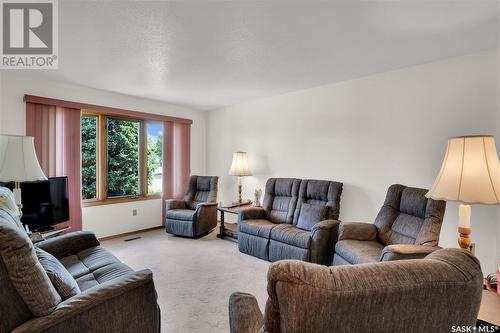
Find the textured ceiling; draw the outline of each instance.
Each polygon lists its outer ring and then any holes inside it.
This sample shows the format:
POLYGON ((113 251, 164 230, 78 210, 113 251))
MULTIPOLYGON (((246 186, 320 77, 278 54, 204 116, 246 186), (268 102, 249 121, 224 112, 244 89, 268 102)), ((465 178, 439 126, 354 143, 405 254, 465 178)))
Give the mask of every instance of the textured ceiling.
POLYGON ((499 39, 498 2, 375 2, 208 2, 157 2, 59 1, 60 34, 59 71, 38 71, 31 73, 58 80, 110 91, 160 100, 204 110, 217 108, 253 99, 322 85, 453 56, 465 54, 496 47, 499 39))

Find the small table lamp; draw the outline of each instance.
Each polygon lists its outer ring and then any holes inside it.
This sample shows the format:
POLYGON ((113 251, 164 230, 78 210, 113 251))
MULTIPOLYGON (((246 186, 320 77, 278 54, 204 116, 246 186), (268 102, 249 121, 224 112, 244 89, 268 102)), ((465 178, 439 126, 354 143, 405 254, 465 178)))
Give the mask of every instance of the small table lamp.
POLYGON ((440 171, 432 187, 426 195, 428 198, 460 202, 459 211, 459 235, 458 242, 461 248, 470 249, 471 241, 470 237, 471 231, 470 223, 471 209, 470 204, 485 204, 494 205, 500 203, 500 165, 493 136, 465 136, 450 138, 448 142, 446 152, 440 171))
POLYGON ((16 203, 22 216, 22 203, 20 182, 27 181, 47 180, 38 162, 34 146, 34 137, 7 135, 0 135, 0 181, 4 182, 15 181, 15 187, 13 191, 16 203))
POLYGON ((246 152, 233 152, 233 158, 229 173, 229 175, 238 176, 238 193, 239 195, 237 204, 243 204, 242 195, 242 182, 241 177, 246 176, 251 176, 252 174, 248 166, 248 164, 246 152))

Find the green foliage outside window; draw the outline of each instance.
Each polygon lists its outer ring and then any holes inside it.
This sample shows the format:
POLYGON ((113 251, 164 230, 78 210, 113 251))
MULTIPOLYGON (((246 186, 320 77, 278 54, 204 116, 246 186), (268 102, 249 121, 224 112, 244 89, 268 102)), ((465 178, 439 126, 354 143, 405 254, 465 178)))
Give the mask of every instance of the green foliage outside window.
POLYGON ((108 197, 134 196, 140 194, 139 177, 139 140, 140 122, 136 121, 107 118, 107 136, 108 182, 108 197))
MULTIPOLYGON (((108 117, 106 121, 107 127, 107 160, 108 171, 107 176, 107 192, 109 198, 141 195, 140 182, 140 150, 139 139, 141 135, 141 122, 136 120, 127 120, 108 117)), ((98 138, 98 117, 90 115, 83 115, 81 119, 82 141, 82 199, 98 199, 97 186, 97 162, 98 150, 97 146, 98 138)), ((153 123, 150 127, 156 130, 147 134, 147 187, 148 194, 161 193, 162 153, 162 134, 157 127, 162 125, 153 123)), ((150 128, 148 124, 145 128, 150 128)))
POLYGON ((155 172, 161 172, 162 160, 162 135, 154 138, 148 135, 148 141, 147 145, 148 149, 147 161, 148 175, 148 193, 157 193, 161 192, 161 187, 155 186, 156 184, 154 181, 155 172))
POLYGON ((96 144, 97 134, 97 117, 93 116, 82 116, 81 120, 82 148, 82 195, 83 199, 95 199, 97 196, 97 148, 96 144))

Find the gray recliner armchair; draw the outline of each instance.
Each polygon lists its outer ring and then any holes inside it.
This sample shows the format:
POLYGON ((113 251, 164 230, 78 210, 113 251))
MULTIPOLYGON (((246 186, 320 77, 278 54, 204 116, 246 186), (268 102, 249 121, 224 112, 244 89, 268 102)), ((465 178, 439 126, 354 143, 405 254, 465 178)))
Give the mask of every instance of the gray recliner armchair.
POLYGON ((333 258, 334 248, 338 233, 340 202, 342 190, 342 183, 323 180, 304 180, 288 178, 270 178, 266 184, 263 207, 246 209, 239 212, 238 227, 238 246, 240 251, 272 262, 285 259, 296 259, 320 264, 329 265, 333 258))
POLYGON ((174 199, 166 201, 166 232, 179 236, 192 237, 196 237, 207 234, 217 226, 217 196, 218 176, 198 176, 194 175, 190 177, 188 189, 183 200, 178 200, 174 199))
POLYGON ((389 187, 384 204, 376 218, 374 224, 369 223, 341 222, 339 229, 339 238, 336 244, 333 265, 359 264, 372 262, 423 258, 430 253, 440 248, 438 244, 441 227, 446 205, 444 201, 429 199, 425 197, 427 190, 397 184, 389 187))

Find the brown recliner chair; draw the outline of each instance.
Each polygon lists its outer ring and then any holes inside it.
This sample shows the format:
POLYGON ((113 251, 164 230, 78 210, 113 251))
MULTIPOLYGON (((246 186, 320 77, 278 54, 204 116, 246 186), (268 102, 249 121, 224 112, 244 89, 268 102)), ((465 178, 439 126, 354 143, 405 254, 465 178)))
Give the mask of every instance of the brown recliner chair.
POLYGON ((309 332, 320 333, 333 332, 337 333, 366 332, 376 333, 395 332, 450 332, 452 327, 466 327, 475 325, 481 301, 483 276, 479 262, 469 251, 458 249, 442 249, 430 254, 423 260, 403 260, 388 262, 329 267, 293 260, 284 260, 271 265, 268 274, 268 298, 264 316, 260 311, 255 297, 245 293, 233 293, 229 301, 230 333, 280 332, 295 333, 309 332))
POLYGON ((188 237, 197 237, 207 234, 217 226, 217 196, 218 176, 198 176, 194 175, 190 177, 188 189, 183 200, 176 200, 174 199, 166 201, 166 232, 176 235, 188 237))
POLYGON ((397 184, 389 187, 384 204, 376 218, 374 224, 366 223, 341 222, 339 229, 339 237, 335 247, 333 265, 355 264, 403 259, 412 259, 423 258, 428 254, 438 249, 439 236, 446 205, 446 202, 425 198, 426 190, 397 184))

